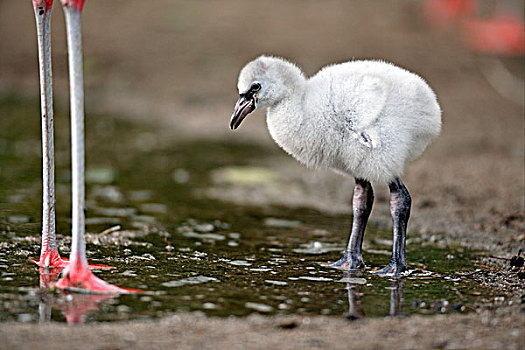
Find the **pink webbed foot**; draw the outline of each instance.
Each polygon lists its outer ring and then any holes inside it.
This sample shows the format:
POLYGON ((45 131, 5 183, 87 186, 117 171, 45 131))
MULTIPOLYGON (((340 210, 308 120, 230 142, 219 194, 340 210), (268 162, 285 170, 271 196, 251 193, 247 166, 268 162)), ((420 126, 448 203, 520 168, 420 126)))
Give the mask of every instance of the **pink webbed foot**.
MULTIPOLYGON (((31 261, 41 268, 54 269, 62 269, 68 266, 70 260, 66 258, 61 258, 58 251, 48 251, 41 254, 40 260, 36 260, 32 259, 31 261)), ((101 264, 89 264, 88 266, 90 270, 108 270, 115 269, 115 267, 101 264)))
POLYGON ((88 267, 91 270, 108 270, 115 269, 115 267, 101 264, 89 264, 88 267))
POLYGON ((39 272, 40 288, 46 289, 50 289, 56 283, 59 278, 63 268, 54 268, 52 269, 40 267, 39 272))
POLYGON ((59 254, 57 250, 48 250, 41 253, 39 260, 30 260, 41 268, 55 269, 53 268, 66 268, 68 261, 67 259, 62 259, 59 254))
POLYGON ((110 284, 95 276, 86 266, 81 263, 74 264, 70 264, 63 273, 63 277, 55 284, 56 288, 70 292, 90 294, 127 294, 140 293, 140 290, 123 288, 110 284))

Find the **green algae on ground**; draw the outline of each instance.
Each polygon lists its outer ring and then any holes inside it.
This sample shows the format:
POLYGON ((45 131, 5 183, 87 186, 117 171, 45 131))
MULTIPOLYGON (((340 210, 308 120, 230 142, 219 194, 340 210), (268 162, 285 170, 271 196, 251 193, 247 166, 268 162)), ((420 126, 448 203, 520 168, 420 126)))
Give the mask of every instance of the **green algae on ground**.
MULTIPOLYGON (((425 313, 460 312, 474 307, 479 294, 491 295, 467 277, 474 269, 473 258, 467 251, 443 249, 412 243, 406 248, 412 275, 392 280, 375 276, 370 271, 388 263, 390 232, 370 228, 367 234, 365 258, 371 268, 357 275, 347 275, 340 271, 324 268, 322 263, 338 260, 345 244, 350 217, 327 215, 311 209, 241 206, 201 197, 197 194, 211 184, 213 178, 229 167, 252 170, 262 166, 264 159, 272 156, 272 150, 256 145, 200 140, 188 142, 160 142, 154 136, 154 130, 107 116, 87 115, 87 165, 91 180, 87 184, 87 254, 90 261, 116 266, 115 270, 96 273, 114 284, 145 290, 143 294, 106 298, 55 293, 38 288, 41 282, 37 269, 28 260, 39 255, 41 196, 40 124, 38 105, 10 97, 0 101, 0 172, 0 321, 112 321, 159 317, 182 311, 195 311, 214 316, 245 316, 253 312, 268 314, 332 315, 357 317, 425 313)), ((56 114, 57 220, 58 239, 62 254, 67 255, 69 247, 70 214, 68 123, 64 112, 59 109, 56 114)))

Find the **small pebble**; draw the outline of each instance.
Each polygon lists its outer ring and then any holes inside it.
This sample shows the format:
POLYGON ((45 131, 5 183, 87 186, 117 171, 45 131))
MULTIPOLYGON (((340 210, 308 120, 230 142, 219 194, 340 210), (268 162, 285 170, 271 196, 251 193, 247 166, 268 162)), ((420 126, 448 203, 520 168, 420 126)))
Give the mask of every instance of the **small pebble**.
POLYGON ((273 311, 273 307, 272 307, 268 305, 259 303, 251 302, 246 302, 245 305, 246 308, 255 310, 256 311, 265 313, 273 311))

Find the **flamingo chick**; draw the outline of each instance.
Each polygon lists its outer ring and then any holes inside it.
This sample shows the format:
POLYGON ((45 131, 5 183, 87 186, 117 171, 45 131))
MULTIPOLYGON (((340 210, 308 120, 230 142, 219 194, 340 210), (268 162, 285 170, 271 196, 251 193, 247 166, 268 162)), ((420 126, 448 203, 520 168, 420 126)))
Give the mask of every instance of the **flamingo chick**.
POLYGON ((353 198, 353 225, 348 245, 342 258, 329 266, 349 270, 365 267, 362 251, 363 237, 374 199, 371 182, 388 184, 390 191, 390 206, 393 223, 393 250, 389 264, 377 273, 384 275, 397 275, 406 270, 405 246, 406 242, 406 229, 411 207, 411 197, 400 178, 407 163, 421 155, 430 142, 441 132, 441 111, 433 91, 421 77, 391 64, 380 61, 353 61, 325 67, 312 77, 308 79, 296 65, 278 57, 261 56, 246 65, 239 74, 238 85, 240 97, 235 106, 230 123, 231 129, 236 129, 250 112, 256 109, 267 109, 267 123, 270 134, 277 144, 301 163, 314 168, 328 168, 355 178, 355 186, 353 198))
POLYGON ((85 151, 84 128, 84 100, 81 32, 81 13, 85 0, 61 0, 66 20, 70 88, 72 163, 72 239, 69 263, 63 272, 63 276, 56 284, 56 288, 77 292, 101 294, 126 294, 134 291, 112 285, 98 278, 90 271, 86 256, 84 235, 85 231, 85 151))

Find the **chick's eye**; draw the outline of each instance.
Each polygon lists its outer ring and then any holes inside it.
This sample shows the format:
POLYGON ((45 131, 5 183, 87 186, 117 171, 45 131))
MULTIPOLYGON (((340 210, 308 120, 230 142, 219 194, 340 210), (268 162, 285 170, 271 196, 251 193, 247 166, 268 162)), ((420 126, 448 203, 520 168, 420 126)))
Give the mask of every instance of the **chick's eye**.
POLYGON ((261 85, 258 83, 254 83, 253 85, 252 83, 251 90, 252 91, 256 92, 259 91, 261 89, 261 85))

